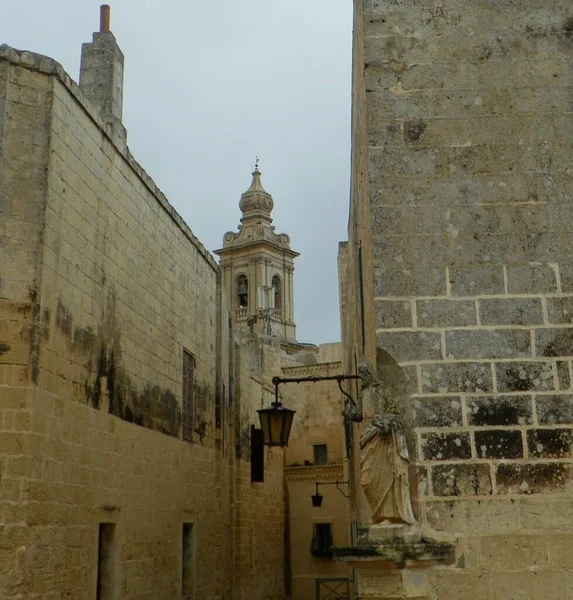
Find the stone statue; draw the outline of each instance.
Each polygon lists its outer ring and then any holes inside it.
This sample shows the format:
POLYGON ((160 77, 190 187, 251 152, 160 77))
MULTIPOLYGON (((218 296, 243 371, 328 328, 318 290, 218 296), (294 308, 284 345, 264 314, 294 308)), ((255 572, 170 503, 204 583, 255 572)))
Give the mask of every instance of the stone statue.
POLYGON ((373 524, 377 524, 385 522, 414 524, 415 520, 411 506, 408 475, 409 457, 402 418, 395 402, 391 399, 385 386, 378 378, 371 365, 363 363, 358 366, 358 375, 362 378, 361 395, 365 418, 367 422, 360 439, 361 484, 366 498, 371 508, 373 524))

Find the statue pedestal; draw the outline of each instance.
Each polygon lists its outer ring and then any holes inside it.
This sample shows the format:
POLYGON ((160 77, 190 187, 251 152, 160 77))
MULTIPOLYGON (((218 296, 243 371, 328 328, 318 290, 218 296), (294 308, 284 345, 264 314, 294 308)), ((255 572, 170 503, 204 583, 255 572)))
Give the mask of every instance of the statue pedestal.
POLYGON ((429 593, 427 572, 423 569, 436 565, 455 565, 457 558, 457 536, 428 529, 417 523, 412 525, 387 523, 359 529, 357 544, 353 546, 332 548, 333 553, 336 559, 347 563, 358 571, 360 594, 370 600, 386 600, 398 598, 415 598, 419 600, 425 599, 429 593))
POLYGON ((357 544, 359 546, 398 545, 403 544, 420 543, 422 540, 422 530, 420 524, 416 523, 411 525, 403 524, 387 523, 389 524, 379 524, 373 525, 359 529, 357 544))

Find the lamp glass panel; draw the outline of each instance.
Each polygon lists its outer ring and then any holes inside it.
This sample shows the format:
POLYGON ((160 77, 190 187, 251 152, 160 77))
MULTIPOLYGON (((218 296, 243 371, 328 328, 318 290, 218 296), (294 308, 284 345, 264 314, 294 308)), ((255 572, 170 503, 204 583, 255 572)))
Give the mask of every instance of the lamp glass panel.
POLYGON ((289 439, 291 429, 295 412, 291 410, 285 409, 285 413, 283 417, 284 419, 284 427, 283 440, 286 445, 289 439))
POLYGON ((270 420, 270 442, 273 444, 280 444, 281 440, 281 434, 283 430, 283 415, 282 411, 277 411, 269 414, 270 420))
POLYGON ((264 441, 267 446, 270 441, 270 415, 268 411, 261 410, 259 413, 261 428, 263 432, 264 441))

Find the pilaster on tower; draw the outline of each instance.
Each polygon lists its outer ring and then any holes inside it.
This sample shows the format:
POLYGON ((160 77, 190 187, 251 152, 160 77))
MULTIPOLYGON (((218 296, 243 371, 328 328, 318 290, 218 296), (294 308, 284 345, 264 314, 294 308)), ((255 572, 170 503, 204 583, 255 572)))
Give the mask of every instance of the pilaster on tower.
POLYGON ((275 337, 289 343, 296 343, 296 327, 294 321, 294 260, 299 254, 291 249, 289 236, 284 233, 276 234, 271 215, 274 205, 273 197, 262 187, 261 174, 257 166, 252 174, 251 186, 241 196, 239 207, 242 213, 241 222, 236 232, 230 231, 224 235, 223 248, 215 251, 219 256, 224 272, 224 284, 231 308, 235 326, 275 337))

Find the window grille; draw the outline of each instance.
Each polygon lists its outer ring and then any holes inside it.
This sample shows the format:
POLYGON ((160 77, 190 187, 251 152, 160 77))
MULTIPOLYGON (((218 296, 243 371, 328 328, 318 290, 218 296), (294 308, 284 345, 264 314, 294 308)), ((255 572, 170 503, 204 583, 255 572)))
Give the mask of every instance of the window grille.
POLYGON ((332 553, 331 548, 333 544, 332 529, 331 523, 315 523, 313 529, 313 536, 311 546, 311 554, 316 557, 332 557, 332 553))
POLYGON ((182 437, 184 441, 192 442, 193 436, 195 416, 195 393, 194 378, 195 360, 192 354, 183 349, 183 374, 182 383, 183 387, 182 394, 182 437))

